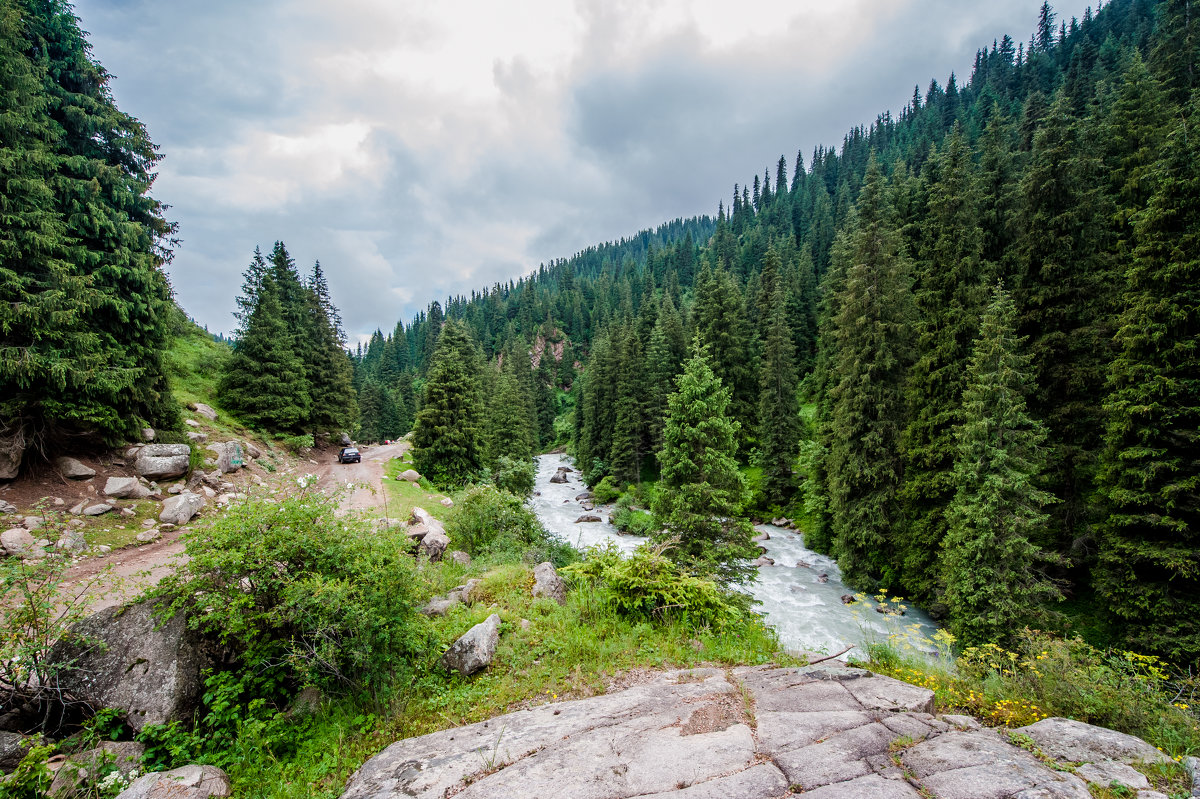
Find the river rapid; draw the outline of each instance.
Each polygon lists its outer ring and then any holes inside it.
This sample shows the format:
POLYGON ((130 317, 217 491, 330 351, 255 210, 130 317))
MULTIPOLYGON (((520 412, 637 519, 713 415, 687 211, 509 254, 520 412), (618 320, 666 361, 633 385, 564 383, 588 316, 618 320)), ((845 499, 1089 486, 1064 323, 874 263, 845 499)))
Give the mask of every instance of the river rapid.
MULTIPOLYGON (((907 603, 887 601, 883 604, 893 610, 903 604, 904 616, 877 613, 874 609, 879 603, 874 598, 862 596, 851 605, 843 604, 841 597, 857 593, 842 582, 840 570, 832 559, 805 548, 801 532, 763 523, 755 528, 770 538, 760 542, 775 565, 759 566, 757 580, 746 589, 761 603, 758 608, 788 651, 836 653, 848 646, 862 647, 871 642, 891 640, 903 648, 930 654, 936 649, 930 639, 938 628, 928 615, 907 603)), ((647 539, 618 532, 607 520, 613 509, 602 505, 589 512, 577 497, 588 490, 568 455, 538 455, 535 492, 529 503, 547 530, 581 550, 608 540, 614 541, 621 550, 630 552, 647 539), (562 465, 572 469, 565 484, 550 483, 550 479, 562 465), (584 514, 599 516, 605 521, 576 523, 584 514)))

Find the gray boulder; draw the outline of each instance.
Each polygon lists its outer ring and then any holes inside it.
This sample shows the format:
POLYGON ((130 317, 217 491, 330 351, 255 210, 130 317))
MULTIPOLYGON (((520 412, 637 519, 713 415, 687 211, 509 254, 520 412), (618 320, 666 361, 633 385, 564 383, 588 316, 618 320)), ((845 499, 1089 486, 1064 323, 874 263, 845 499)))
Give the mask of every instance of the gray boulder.
POLYGON ((198 702, 202 686, 201 673, 213 663, 212 655, 196 634, 188 629, 184 615, 180 612, 164 623, 155 616, 156 603, 148 602, 129 606, 107 608, 81 621, 50 651, 49 662, 58 669, 60 687, 93 706, 118 709, 136 732, 149 725, 189 719, 198 702))
POLYGON ((416 483, 421 479, 421 475, 416 471, 412 469, 408 469, 397 476, 397 479, 401 481, 406 481, 416 483))
POLYGON ((187 432, 186 436, 191 443, 195 444, 199 444, 207 441, 208 435, 204 433, 192 431, 194 432, 187 432))
POLYGON ((421 613, 430 617, 436 617, 445 615, 448 610, 454 606, 460 603, 460 597, 453 592, 447 597, 435 597, 419 610, 421 613))
POLYGON ((103 515, 113 510, 113 506, 106 503, 99 503, 86 506, 83 510, 83 515, 90 516, 98 516, 103 515))
POLYGON ((66 529, 55 543, 56 551, 74 554, 80 553, 87 548, 87 543, 83 533, 76 529, 66 529))
POLYGON ((48 791, 50 797, 81 797, 89 795, 87 788, 89 783, 99 778, 102 772, 116 771, 126 778, 141 771, 141 760, 145 752, 145 745, 135 742, 105 741, 95 748, 71 755, 58 769, 48 791))
POLYGON ((18 766, 25 756, 29 747, 41 745, 45 742, 39 737, 30 737, 16 732, 0 731, 0 774, 10 773, 18 766))
POLYGON ((471 556, 464 551, 458 550, 453 550, 445 554, 446 559, 464 566, 468 566, 472 561, 471 556))
POLYGON ((156 433, 154 429, 148 427, 146 428, 142 428, 141 432, 143 440, 146 442, 153 442, 156 437, 156 433))
POLYGON ((500 617, 496 614, 492 614, 483 622, 477 624, 455 642, 440 660, 440 664, 448 670, 456 670, 466 676, 473 674, 488 666, 494 656, 499 636, 500 617))
POLYGON ((187 524, 206 504, 205 498, 201 495, 186 491, 164 499, 159 517, 160 522, 176 525, 187 524))
POLYGON ((568 482, 567 473, 561 467, 549 480, 550 483, 559 484, 564 484, 568 482))
POLYGON ((133 466, 138 475, 151 479, 164 479, 182 476, 187 473, 190 463, 191 447, 185 444, 152 444, 140 448, 133 466))
POLYGON ((561 605, 565 603, 566 587, 564 582, 550 562, 543 562, 534 569, 535 583, 532 590, 532 597, 544 597, 552 599, 561 605))
POLYGON ((1060 760, 1079 762, 1097 762, 1112 760, 1128 764, 1139 762, 1150 763, 1165 763, 1170 762, 1166 755, 1141 739, 1133 736, 1077 721, 1055 717, 1046 719, 1016 730, 1034 740, 1045 754, 1060 760))
POLYGON ((1106 788, 1111 786, 1115 783, 1124 787, 1135 791, 1150 790, 1151 786, 1145 775, 1128 765, 1114 761, 1104 761, 1099 763, 1086 763, 1076 768, 1075 773, 1086 781, 1106 788))
POLYGON ((132 477, 110 477, 106 481, 103 491, 108 496, 117 498, 134 499, 144 499, 150 496, 151 491, 136 478, 132 477))
POLYGON ((232 794, 232 786, 231 781, 225 772, 217 767, 208 765, 188 765, 171 771, 151 773, 138 778, 130 787, 118 795, 117 799, 207 799, 211 797, 226 797, 232 794))
POLYGON ((55 466, 62 476, 71 479, 86 479, 95 476, 96 471, 74 458, 64 456, 54 459, 55 466))
POLYGON ((223 475, 236 471, 244 466, 245 461, 241 444, 235 440, 227 442, 208 444, 208 450, 216 454, 217 467, 223 475))
POLYGON ((214 422, 218 417, 217 412, 211 407, 203 403, 197 403, 189 403, 189 408, 198 414, 214 422))
POLYGON ((251 442, 243 442, 245 453, 250 457, 256 459, 260 458, 264 455, 261 450, 251 442))
POLYGON ((44 550, 37 546, 35 540, 29 531, 22 527, 9 529, 0 534, 0 545, 8 556, 20 558, 24 560, 36 560, 44 558, 46 554, 44 550))
POLYGON ((9 502, 0 499, 0 514, 16 513, 19 510, 16 506, 9 502))
POLYGON ((596 523, 602 521, 601 517, 594 515, 585 514, 578 517, 575 521, 575 523, 596 523))
POLYGON ((343 432, 340 435, 339 440, 340 446, 345 447, 352 446, 353 442, 350 436, 347 433, 343 432))
POLYGON ((439 524, 437 528, 430 529, 421 539, 420 545, 422 550, 429 558, 430 562, 438 562, 450 544, 449 538, 439 524))
POLYGON ((25 447, 23 438, 13 437, 0 437, 0 480, 12 480, 17 478, 25 447))

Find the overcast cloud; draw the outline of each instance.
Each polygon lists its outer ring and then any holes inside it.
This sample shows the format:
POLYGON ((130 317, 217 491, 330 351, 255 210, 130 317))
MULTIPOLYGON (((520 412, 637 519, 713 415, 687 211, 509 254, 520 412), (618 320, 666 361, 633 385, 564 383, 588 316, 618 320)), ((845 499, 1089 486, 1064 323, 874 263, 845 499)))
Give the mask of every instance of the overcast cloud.
MULTIPOLYGON (((790 168, 798 149, 808 158, 816 144, 838 145, 847 129, 904 106, 916 85, 968 74, 977 48, 1005 34, 1027 41, 1039 0, 793 0, 704 0, 340 0, 76 0, 76 10, 102 64, 116 77, 112 87, 120 108, 142 119, 165 156, 154 192, 180 226, 181 245, 169 270, 181 306, 212 331, 232 331, 234 297, 254 248, 282 239, 304 272, 319 258, 352 337, 408 320, 429 302, 529 273, 540 263, 677 217, 716 212, 717 201, 786 154, 790 168)), ((1082 16, 1086 1, 1059 3, 1059 17, 1082 16)))

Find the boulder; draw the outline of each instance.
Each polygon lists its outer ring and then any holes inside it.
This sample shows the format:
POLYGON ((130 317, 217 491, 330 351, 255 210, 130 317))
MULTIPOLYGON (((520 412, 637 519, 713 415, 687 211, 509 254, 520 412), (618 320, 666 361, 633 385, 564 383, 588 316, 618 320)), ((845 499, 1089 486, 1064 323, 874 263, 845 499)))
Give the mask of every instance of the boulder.
POLYGON ((440 500, 440 504, 446 507, 454 507, 454 501, 448 497, 444 497, 440 500))
POLYGON ((339 438, 339 442, 340 446, 345 447, 352 446, 353 442, 350 436, 346 433, 342 432, 339 438))
POLYGON ((561 605, 565 603, 566 587, 564 582, 550 562, 543 562, 536 567, 534 571, 535 583, 532 590, 532 597, 546 597, 554 600, 561 605))
POLYGON ((202 687, 202 672, 213 665, 213 658, 201 640, 188 627, 182 612, 163 622, 156 617, 157 603, 147 602, 130 606, 106 608, 71 627, 71 634, 58 642, 49 654, 49 665, 59 667, 59 686, 94 707, 114 708, 120 711, 132 729, 138 731, 148 725, 188 720, 197 705, 202 687))
POLYGON ((438 562, 450 544, 450 540, 439 524, 438 528, 430 529, 420 540, 421 551, 428 555, 430 562, 438 562))
POLYGON ((209 444, 207 448, 216 455, 216 465, 222 474, 227 474, 238 470, 245 464, 242 447, 238 441, 209 444))
POLYGON ((74 554, 84 551, 87 547, 87 543, 83 533, 76 529, 69 529, 64 531, 55 543, 56 551, 74 554))
POLYGON ((113 506, 106 503, 100 503, 87 506, 83 510, 83 515, 90 516, 100 516, 113 510, 113 506))
POLYGON ((151 479, 162 479, 182 476, 187 473, 190 463, 191 447, 184 444, 153 444, 140 448, 133 467, 139 475, 151 479))
POLYGON ((56 468, 62 476, 71 479, 87 479, 95 476, 96 471, 74 458, 63 456, 55 459, 54 463, 56 468))
POLYGON ((594 494, 590 491, 586 491, 579 494, 575 497, 575 500, 580 502, 588 500, 594 499, 594 494))
POLYGON ((770 540, 770 535, 766 531, 762 531, 752 538, 751 541, 757 543, 770 540))
POLYGON ((204 433, 196 432, 187 432, 186 436, 191 444, 199 444, 207 441, 208 435, 204 433))
POLYGON ((856 600, 854 596, 849 594, 843 594, 840 598, 842 604, 847 605, 854 604, 856 600))
POLYGON ((7 437, 0 437, 0 480, 11 480, 16 479, 23 456, 25 445, 23 437, 11 436, 7 437))
POLYGON ((215 421, 218 417, 217 412, 211 407, 203 403, 189 403, 188 408, 211 421, 215 421))
POLYGON ((150 496, 151 491, 136 478, 132 477, 109 477, 106 482, 103 490, 106 495, 111 497, 129 499, 144 499, 150 496))
POLYGON ((30 737, 17 732, 5 731, 0 731, 0 775, 10 773, 18 766, 23 759, 29 747, 41 745, 45 742, 39 737, 30 737))
POLYGON ((190 426, 188 427, 196 428, 200 427, 200 423, 193 419, 184 420, 185 425, 190 426))
POLYGON ((262 451, 255 445, 251 442, 247 441, 248 442, 243 442, 245 453, 251 458, 257 459, 262 457, 263 455, 262 451))
POLYGON ((564 484, 568 482, 568 479, 565 472, 560 469, 549 480, 550 483, 559 484, 564 484))
POLYGON ((0 514, 15 513, 19 510, 17 507, 11 503, 6 501, 0 500, 0 514))
POLYGON ((1115 783, 1133 791, 1150 790, 1151 786, 1145 775, 1128 765, 1113 761, 1104 761, 1100 763, 1086 763, 1076 768, 1075 773, 1088 782, 1107 788, 1115 783))
POLYGON ((150 529, 137 534, 134 538, 140 543, 150 543, 159 540, 161 537, 161 533, 156 529, 150 529))
POLYGON ((469 566, 472 560, 470 555, 464 551, 458 550, 453 550, 445 554, 446 559, 464 566, 469 566))
POLYGON ((425 616, 434 617, 443 616, 452 607, 460 603, 460 597, 455 595, 453 591, 449 597, 435 597, 419 610, 425 616))
POLYGON ((575 521, 575 523, 594 523, 601 522, 602 518, 595 515, 585 514, 578 517, 575 521))
POLYGON ((1079 762, 1097 762, 1112 760, 1128 764, 1140 762, 1149 763, 1169 763, 1169 758, 1157 749, 1141 739, 1127 734, 1069 719, 1052 717, 1015 730, 1032 738, 1045 754, 1060 760, 1079 762))
POLYGON ((41 548, 37 547, 35 540, 29 531, 22 527, 9 529, 0 534, 0 545, 8 556, 20 558, 24 560, 37 560, 45 557, 46 553, 41 548))
POLYGON ((232 789, 231 781, 226 773, 219 768, 209 765, 189 765, 169 771, 147 774, 137 779, 124 791, 118 795, 117 799, 207 799, 211 797, 226 797, 231 795, 232 789))
POLYGON ((775 566, 775 561, 766 555, 762 555, 754 561, 753 565, 757 567, 775 566))
POLYGON ((47 794, 52 797, 64 797, 87 796, 87 784, 96 780, 104 772, 116 771, 127 779, 136 778, 141 768, 141 760, 145 753, 145 745, 135 742, 105 741, 95 748, 70 755, 66 761, 59 766, 47 794))
POLYGON ((422 476, 416 471, 412 469, 408 469, 397 476, 397 480, 402 481, 407 481, 413 483, 418 483, 422 476))
POLYGON ((32 531, 39 529, 45 524, 45 519, 40 516, 25 516, 22 521, 22 526, 26 529, 32 531))
POLYGON ((167 498, 163 503, 159 518, 160 522, 178 525, 186 524, 205 506, 206 502, 203 496, 186 491, 177 495, 167 498))
POLYGON ((457 670, 465 676, 473 674, 488 666, 494 655, 499 636, 500 617, 496 614, 492 614, 484 621, 474 626, 453 644, 440 660, 440 664, 448 670, 457 670))

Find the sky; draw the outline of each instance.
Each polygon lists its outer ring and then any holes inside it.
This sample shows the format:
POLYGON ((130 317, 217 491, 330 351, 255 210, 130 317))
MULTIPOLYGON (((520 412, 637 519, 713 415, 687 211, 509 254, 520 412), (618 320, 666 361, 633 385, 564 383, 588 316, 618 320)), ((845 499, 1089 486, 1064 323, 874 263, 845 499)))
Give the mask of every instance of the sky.
MULTIPOLYGON (((541 263, 681 217, 716 213, 717 202, 786 155, 790 171, 799 150, 808 162, 815 145, 838 145, 849 128, 903 108, 917 84, 967 78, 977 49, 1006 34, 1028 41, 1040 0, 356 0, 74 0, 98 61, 114 76, 111 87, 119 108, 143 121, 164 156, 153 192, 179 227, 180 244, 168 269, 179 305, 211 332, 233 333, 235 298, 256 245, 267 251, 281 239, 304 274, 319 259, 352 341, 410 319, 431 302, 529 274, 541 263)), ((1054 7, 1061 19, 1082 15, 1087 1, 1065 0, 1054 7)))

